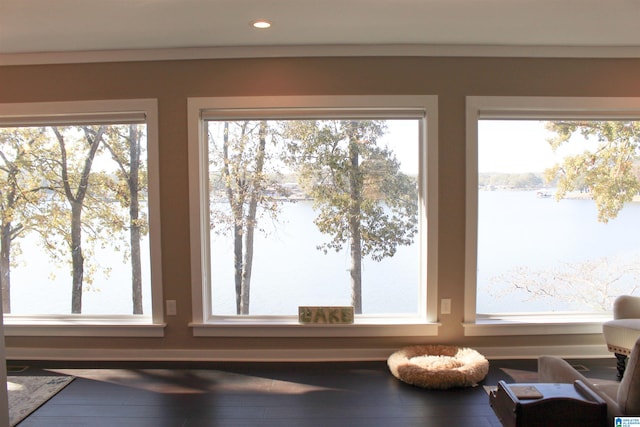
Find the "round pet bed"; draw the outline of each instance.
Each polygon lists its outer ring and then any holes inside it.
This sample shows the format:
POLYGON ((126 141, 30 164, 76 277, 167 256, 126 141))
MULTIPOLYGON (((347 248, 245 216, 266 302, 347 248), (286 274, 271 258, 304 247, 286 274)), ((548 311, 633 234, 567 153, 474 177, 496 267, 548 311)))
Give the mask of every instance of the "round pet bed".
POLYGON ((475 386, 487 376, 489 364, 486 358, 475 350, 468 348, 440 345, 418 345, 403 348, 392 354, 387 361, 389 369, 394 376, 403 382, 428 389, 444 389, 475 386))

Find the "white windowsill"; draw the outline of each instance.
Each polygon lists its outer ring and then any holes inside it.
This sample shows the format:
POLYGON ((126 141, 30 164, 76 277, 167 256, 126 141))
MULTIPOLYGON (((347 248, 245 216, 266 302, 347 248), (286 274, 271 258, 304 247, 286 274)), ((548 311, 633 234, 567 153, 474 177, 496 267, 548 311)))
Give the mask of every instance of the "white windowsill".
POLYGON ((463 322, 465 336, 497 336, 520 335, 555 335, 578 334, 602 334, 602 323, 612 318, 611 314, 580 314, 545 313, 541 314, 505 315, 479 315, 475 322, 463 322))
POLYGON ((193 329, 193 335, 197 337, 352 337, 409 336, 437 336, 440 323, 403 319, 358 319, 352 324, 301 324, 294 320, 280 318, 276 320, 249 318, 251 319, 213 320, 205 323, 193 322, 188 325, 193 329))
POLYGON ((89 316, 76 317, 56 316, 51 317, 5 316, 4 321, 4 328, 5 336, 66 336, 89 337, 163 337, 166 323, 151 323, 150 317, 137 318, 130 316, 97 317, 89 316))

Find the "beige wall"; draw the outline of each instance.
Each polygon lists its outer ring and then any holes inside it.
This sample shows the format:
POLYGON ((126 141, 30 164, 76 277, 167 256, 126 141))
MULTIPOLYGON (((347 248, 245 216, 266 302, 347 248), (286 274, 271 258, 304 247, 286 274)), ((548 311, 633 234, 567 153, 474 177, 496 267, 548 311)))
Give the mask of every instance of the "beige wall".
POLYGON ((464 285, 465 175, 465 95, 520 96, 640 96, 640 59, 552 59, 399 57, 368 58, 303 58, 208 60, 112 63, 0 67, 0 103, 131 98, 157 98, 159 107, 161 205, 164 297, 177 300, 180 315, 166 318, 168 324, 164 338, 46 338, 6 337, 7 347, 91 348, 200 349, 299 348, 389 348, 417 342, 450 343, 485 347, 506 346, 591 344, 603 343, 601 336, 465 337, 462 329, 464 285), (306 95, 314 94, 426 94, 439 96, 439 298, 452 298, 453 313, 440 318, 443 324, 437 337, 343 339, 221 338, 194 338, 186 324, 191 320, 186 112, 187 97, 211 96, 306 95))

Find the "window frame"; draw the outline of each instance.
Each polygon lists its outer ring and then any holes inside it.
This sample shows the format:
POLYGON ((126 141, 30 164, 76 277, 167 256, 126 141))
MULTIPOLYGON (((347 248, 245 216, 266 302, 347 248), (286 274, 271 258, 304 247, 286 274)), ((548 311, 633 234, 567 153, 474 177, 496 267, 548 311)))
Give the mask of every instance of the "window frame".
POLYGON ((437 192, 438 188, 437 161, 437 95, 418 96, 299 96, 265 97, 220 97, 188 98, 189 173, 192 300, 192 327, 194 336, 262 337, 393 336, 437 335, 437 192), (358 113, 383 115, 388 114, 390 118, 407 115, 407 111, 420 111, 423 122, 420 138, 420 190, 421 197, 420 234, 428 236, 420 240, 422 257, 419 276, 421 291, 420 314, 409 317, 360 315, 352 325, 299 325, 295 316, 212 316, 210 304, 211 298, 208 240, 208 197, 206 193, 207 165, 206 120, 214 117, 242 119, 259 118, 273 119, 282 118, 325 117, 358 113))
POLYGON ((151 313, 144 315, 5 315, 4 320, 5 336, 45 336, 160 337, 164 336, 164 324, 160 223, 159 162, 158 147, 158 108, 156 99, 124 99, 113 100, 45 102, 0 104, 0 124, 4 127, 53 123, 86 123, 87 119, 118 123, 143 119, 147 127, 148 202, 151 288, 151 313))
POLYGON ((484 119, 512 119, 535 120, 574 119, 609 120, 618 119, 640 119, 640 98, 624 97, 535 97, 467 96, 466 101, 466 213, 465 236, 465 281, 464 318, 463 324, 465 336, 531 335, 578 334, 602 334, 602 322, 611 319, 611 314, 514 314, 502 315, 498 314, 478 315, 476 311, 477 284, 476 277, 477 270, 478 190, 478 121, 484 119))

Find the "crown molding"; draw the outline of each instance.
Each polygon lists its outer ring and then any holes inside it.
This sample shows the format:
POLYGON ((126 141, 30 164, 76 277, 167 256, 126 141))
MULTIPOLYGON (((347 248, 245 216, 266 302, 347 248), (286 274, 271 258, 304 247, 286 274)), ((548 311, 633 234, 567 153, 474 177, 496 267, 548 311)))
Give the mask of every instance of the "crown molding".
POLYGON ((640 58, 640 46, 550 46, 480 45, 432 45, 410 44, 391 44, 387 45, 322 45, 304 46, 300 45, 280 46, 198 47, 161 49, 47 52, 25 53, 0 53, 0 66, 54 64, 150 61, 212 59, 301 57, 355 57, 369 56, 392 57, 406 56, 421 57, 518 57, 541 58, 640 58))

